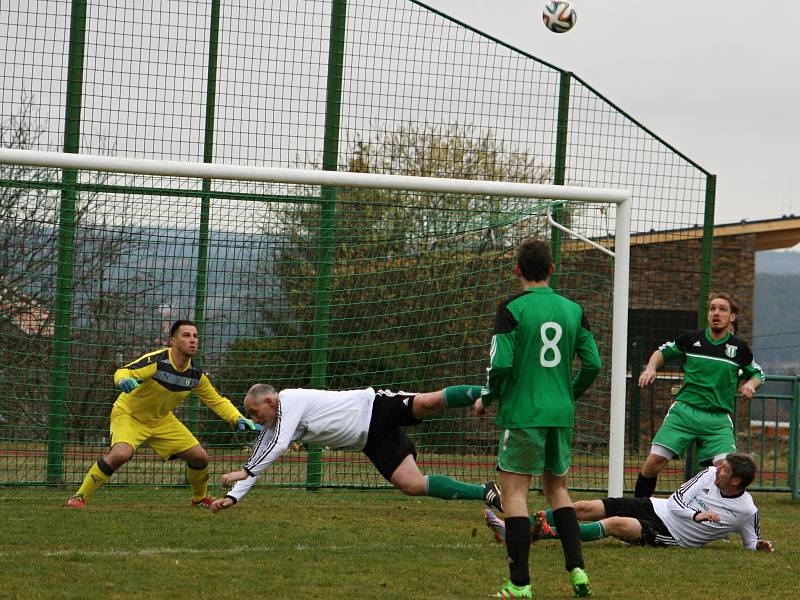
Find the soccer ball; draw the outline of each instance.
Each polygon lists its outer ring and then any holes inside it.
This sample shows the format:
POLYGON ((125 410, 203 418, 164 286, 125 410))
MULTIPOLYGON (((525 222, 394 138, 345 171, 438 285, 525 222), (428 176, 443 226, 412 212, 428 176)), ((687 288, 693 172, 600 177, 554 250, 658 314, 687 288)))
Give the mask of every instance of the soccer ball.
POLYGON ((575 24, 577 20, 577 14, 571 3, 567 0, 547 1, 543 11, 543 20, 546 27, 550 30, 557 33, 561 33, 569 31, 575 24))

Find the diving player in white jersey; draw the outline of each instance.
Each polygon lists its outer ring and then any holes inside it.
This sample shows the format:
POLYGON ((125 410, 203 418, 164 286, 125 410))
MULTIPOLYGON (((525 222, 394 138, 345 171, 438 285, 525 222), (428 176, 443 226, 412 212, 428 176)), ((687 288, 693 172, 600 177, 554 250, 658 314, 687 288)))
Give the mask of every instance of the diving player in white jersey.
MULTIPOLYGON (((211 507, 214 512, 228 508, 240 500, 250 489, 262 473, 285 452, 292 442, 312 443, 333 448, 353 447, 361 449, 385 478, 404 493, 413 496, 425 495, 445 499, 484 499, 484 492, 496 490, 494 483, 470 484, 441 475, 423 475, 417 466, 415 447, 401 427, 418 425, 422 419, 439 414, 448 408, 470 406, 480 394, 481 386, 452 386, 436 392, 417 394, 368 388, 343 391, 333 391, 310 389, 287 389, 278 393, 271 385, 260 383, 250 387, 243 404, 253 421, 264 426, 245 468, 223 475, 222 482, 226 485, 235 484, 225 497, 215 501, 211 507)), ((494 493, 495 502, 490 504, 502 511, 499 495, 494 493)))
MULTIPOLYGON (((760 538, 759 511, 746 488, 754 480, 756 465, 748 454, 730 453, 720 463, 701 472, 685 483, 667 499, 640 497, 611 498, 575 502, 578 519, 594 522, 580 524, 582 541, 590 541, 610 536, 638 545, 700 547, 734 533, 740 534, 744 549, 772 552, 773 542, 760 538)), ((558 534, 545 510, 534 514, 532 532, 534 539, 556 539, 558 534)), ((499 541, 505 534, 503 522, 487 509, 486 516, 487 523, 499 541)))

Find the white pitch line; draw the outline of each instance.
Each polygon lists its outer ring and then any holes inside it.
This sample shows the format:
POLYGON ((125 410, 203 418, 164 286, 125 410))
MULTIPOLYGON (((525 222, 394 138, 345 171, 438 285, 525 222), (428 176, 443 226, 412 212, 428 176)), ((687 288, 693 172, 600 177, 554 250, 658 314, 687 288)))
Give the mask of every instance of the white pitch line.
MULTIPOLYGON (((300 552, 313 551, 335 552, 340 551, 362 551, 366 552, 395 550, 453 550, 466 549, 475 550, 481 548, 485 545, 478 543, 468 544, 459 543, 455 544, 434 544, 430 545, 414 544, 395 545, 385 544, 331 545, 320 546, 301 544, 290 546, 240 546, 224 548, 201 548, 179 547, 148 548, 128 550, 122 549, 94 550, 68 549, 53 551, 43 551, 35 554, 46 557, 79 556, 113 556, 128 557, 162 555, 191 554, 219 554, 223 553, 232 554, 250 552, 277 552, 296 551, 300 552)), ((17 553, 0 553, 0 556, 24 555, 30 552, 19 552, 17 553)))

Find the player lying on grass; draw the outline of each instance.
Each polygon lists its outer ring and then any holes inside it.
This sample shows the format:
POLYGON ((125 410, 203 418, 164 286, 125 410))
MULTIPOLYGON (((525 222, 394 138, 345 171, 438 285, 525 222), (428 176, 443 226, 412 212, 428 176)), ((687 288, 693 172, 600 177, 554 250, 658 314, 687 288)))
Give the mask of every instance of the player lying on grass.
MULTIPOLYGON (((745 550, 773 551, 773 542, 760 538, 758 509, 746 488, 754 479, 756 468, 751 456, 740 453, 730 453, 716 466, 709 467, 684 484, 667 499, 642 497, 609 498, 575 502, 575 508, 580 520, 592 522, 580 524, 580 533, 583 541, 591 541, 610 536, 635 545, 697 547, 725 538, 732 533, 739 533, 745 550)), ((558 535, 549 510, 535 513, 532 518, 532 540, 557 539, 558 535)), ((490 510, 485 510, 486 523, 500 543, 505 540, 505 523, 490 510)))
POLYGON ((66 504, 73 508, 83 508, 94 493, 109 480, 113 473, 131 459, 136 449, 143 444, 150 445, 164 460, 181 459, 187 463, 187 475, 192 493, 192 506, 207 508, 214 499, 207 495, 208 476, 208 455, 193 434, 173 415, 173 410, 193 392, 222 419, 241 430, 261 429, 252 420, 246 419, 228 399, 220 395, 201 368, 192 359, 198 349, 199 342, 197 329, 193 321, 179 320, 172 325, 170 332, 170 346, 148 353, 119 369, 114 373, 114 383, 121 391, 112 409, 110 421, 111 449, 90 468, 81 486, 66 504))
POLYGON ((423 476, 417 465, 415 447, 401 427, 418 425, 422 419, 439 414, 448 408, 470 406, 480 393, 481 386, 452 386, 436 392, 418 394, 381 390, 376 392, 373 388, 339 391, 328 391, 312 389, 289 389, 278 392, 269 384, 259 383, 252 386, 245 397, 244 405, 252 420, 265 427, 243 469, 222 475, 222 484, 234 486, 225 497, 215 501, 211 506, 214 512, 231 507, 245 495, 264 471, 285 452, 292 442, 312 443, 333 448, 353 447, 361 449, 385 479, 406 494, 414 496, 426 495, 444 499, 473 499, 494 498, 494 502, 486 502, 501 511, 498 490, 491 481, 482 485, 465 483, 442 475, 423 476))

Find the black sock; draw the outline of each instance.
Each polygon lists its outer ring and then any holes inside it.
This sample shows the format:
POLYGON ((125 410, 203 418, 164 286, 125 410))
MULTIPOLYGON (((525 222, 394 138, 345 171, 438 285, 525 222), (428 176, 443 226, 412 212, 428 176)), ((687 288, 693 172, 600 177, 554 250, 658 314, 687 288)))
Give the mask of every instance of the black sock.
POLYGON ((113 475, 114 471, 104 460, 105 459, 101 458, 97 461, 97 465, 101 472, 110 477, 113 475))
POLYGON ((581 547, 580 531, 575 509, 570 506, 557 509, 552 512, 555 527, 559 534, 564 554, 566 570, 570 572, 573 568, 578 567, 583 568, 584 564, 582 556, 581 547))
POLYGON ((510 517, 505 519, 506 531, 506 545, 509 562, 510 581, 517 586, 529 585, 530 581, 528 560, 531 541, 531 532, 530 519, 526 517, 510 517))
POLYGON ((635 497, 651 497, 655 490, 657 483, 657 476, 651 477, 646 477, 640 473, 638 476, 635 488, 635 497))

